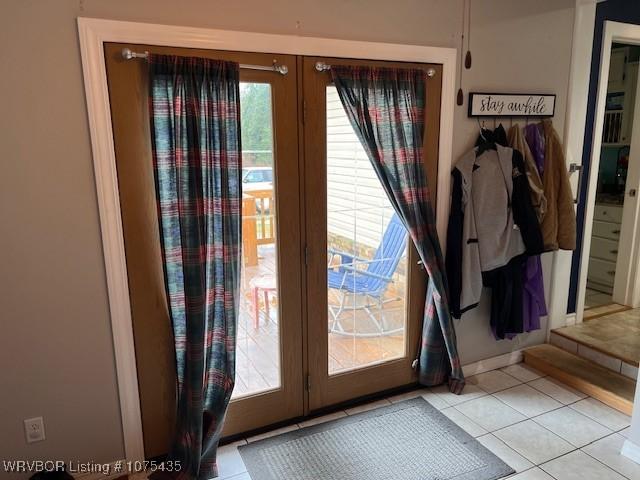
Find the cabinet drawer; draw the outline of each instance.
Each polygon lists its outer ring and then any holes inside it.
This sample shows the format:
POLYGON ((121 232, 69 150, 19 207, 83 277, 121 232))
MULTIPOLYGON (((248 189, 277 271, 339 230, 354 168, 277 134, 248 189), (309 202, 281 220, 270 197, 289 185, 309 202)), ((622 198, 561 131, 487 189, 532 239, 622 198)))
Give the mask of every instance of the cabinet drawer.
POLYGON ((607 239, 618 240, 620 237, 621 225, 618 223, 613 223, 594 220, 593 224, 593 228, 592 235, 597 237, 601 237, 607 239))
POLYGON ((613 262, 590 257, 589 262, 588 279, 605 285, 613 286, 615 275, 615 270, 616 264, 613 262))
POLYGON ((610 261, 615 263, 617 259, 618 249, 618 241, 593 236, 591 242, 590 257, 593 257, 601 259, 610 261))
POLYGON ((594 220, 618 223, 622 223, 622 214, 623 208, 622 206, 600 205, 596 204, 594 212, 594 220))

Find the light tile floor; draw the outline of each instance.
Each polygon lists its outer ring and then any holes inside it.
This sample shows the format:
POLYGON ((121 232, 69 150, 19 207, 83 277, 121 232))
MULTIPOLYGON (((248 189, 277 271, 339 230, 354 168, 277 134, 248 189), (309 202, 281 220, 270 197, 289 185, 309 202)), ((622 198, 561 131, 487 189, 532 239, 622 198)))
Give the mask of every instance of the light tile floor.
POLYGON ((218 450, 220 480, 251 480, 236 447, 243 444, 302 427, 380 407, 411 398, 422 396, 517 471, 509 480, 640 480, 640 466, 619 453, 629 429, 631 418, 575 390, 522 364, 468 378, 464 394, 456 397, 441 387, 420 389, 321 417, 224 446, 218 450))

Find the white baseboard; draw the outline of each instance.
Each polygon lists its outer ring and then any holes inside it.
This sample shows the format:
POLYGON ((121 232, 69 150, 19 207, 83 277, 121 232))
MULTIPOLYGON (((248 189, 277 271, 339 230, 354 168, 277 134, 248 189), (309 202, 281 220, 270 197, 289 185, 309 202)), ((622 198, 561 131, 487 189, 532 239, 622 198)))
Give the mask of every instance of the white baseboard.
POLYGON ((523 360, 523 355, 522 350, 515 350, 515 351, 505 354, 483 360, 466 365, 462 367, 465 377, 471 376, 505 367, 522 362, 523 360))
POLYGON ((640 446, 639 446, 632 442, 628 439, 626 439, 623 445, 621 452, 622 455, 628 458, 636 463, 640 464, 640 446))

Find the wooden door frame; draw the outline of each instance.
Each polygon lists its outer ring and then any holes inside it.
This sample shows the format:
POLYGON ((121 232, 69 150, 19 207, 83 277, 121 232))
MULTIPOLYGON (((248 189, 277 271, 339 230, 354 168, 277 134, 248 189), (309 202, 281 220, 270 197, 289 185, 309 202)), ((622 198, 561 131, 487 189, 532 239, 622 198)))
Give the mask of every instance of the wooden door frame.
POLYGON ((455 91, 456 49, 450 48, 340 40, 286 35, 278 35, 87 18, 78 18, 78 27, 98 204, 110 313, 125 455, 127 460, 144 460, 143 438, 127 276, 114 147, 103 43, 127 43, 177 47, 269 53, 415 62, 443 64, 437 190, 439 194, 436 209, 437 230, 444 246, 449 205, 455 91))
MULTIPOLYGON (((605 21, 603 32, 595 112, 594 117, 593 136, 589 172, 589 177, 584 180, 588 188, 585 206, 583 235, 578 278, 576 309, 576 323, 582 322, 584 314, 586 288, 589 265, 589 257, 593 224, 602 139, 611 54, 612 43, 621 43, 635 45, 640 45, 640 26, 618 22, 605 21)), ((640 285, 640 270, 637 265, 633 265, 629 262, 618 261, 616 268, 622 267, 620 274, 624 281, 620 282, 616 281, 614 292, 618 300, 629 305, 638 305, 640 298, 636 288, 640 285)), ((618 259, 636 258, 640 250, 640 236, 636 228, 626 240, 621 234, 618 259)), ((640 202, 636 202, 632 212, 627 209, 623 219, 633 219, 634 225, 638 225, 638 219, 640 212, 638 206, 640 202)), ((631 187, 639 188, 640 184, 631 187)))

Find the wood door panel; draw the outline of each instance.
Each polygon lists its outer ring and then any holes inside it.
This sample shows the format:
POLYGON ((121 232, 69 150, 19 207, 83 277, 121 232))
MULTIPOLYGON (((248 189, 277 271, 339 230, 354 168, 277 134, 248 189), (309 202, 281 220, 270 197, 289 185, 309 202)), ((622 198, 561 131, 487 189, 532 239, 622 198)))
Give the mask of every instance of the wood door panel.
POLYGON ((147 458, 167 453, 175 418, 175 354, 172 331, 165 294, 152 163, 147 99, 148 95, 147 65, 143 60, 123 60, 121 50, 126 47, 136 51, 223 59, 245 64, 270 65, 275 61, 290 68, 286 76, 274 72, 241 69, 240 82, 269 83, 272 93, 274 164, 275 171, 278 250, 284 253, 277 258, 279 293, 280 372, 281 388, 232 400, 227 413, 223 435, 233 435, 303 415, 302 322, 302 255, 300 233, 301 202, 298 181, 298 107, 296 57, 292 56, 122 44, 105 44, 105 52, 112 118, 131 305, 145 450, 147 458))
POLYGON ((165 454, 175 420, 175 360, 173 336, 166 298, 162 262, 153 170, 147 100, 148 96, 148 84, 147 69, 139 62, 125 62, 121 56, 121 45, 106 45, 105 49, 119 190, 135 345, 145 449, 147 458, 165 454))
MULTIPOLYGON (((408 289, 406 298, 407 320, 404 356, 390 361, 368 365, 358 369, 329 375, 327 324, 328 320, 327 289, 327 133, 326 88, 331 83, 329 74, 316 71, 315 63, 319 61, 331 64, 375 65, 412 67, 424 69, 434 68, 436 73, 431 77, 426 77, 426 109, 424 147, 425 172, 432 186, 436 185, 439 135, 440 97, 443 66, 419 64, 305 57, 303 63, 303 77, 305 110, 304 153, 306 174, 304 182, 306 209, 306 241, 308 252, 307 279, 307 324, 308 334, 309 410, 315 410, 363 396, 416 382, 417 378, 411 366, 417 352, 423 315, 426 286, 425 274, 417 265, 419 258, 412 244, 408 248, 408 289)), ((435 206, 435 190, 432 190, 432 200, 435 206)))

